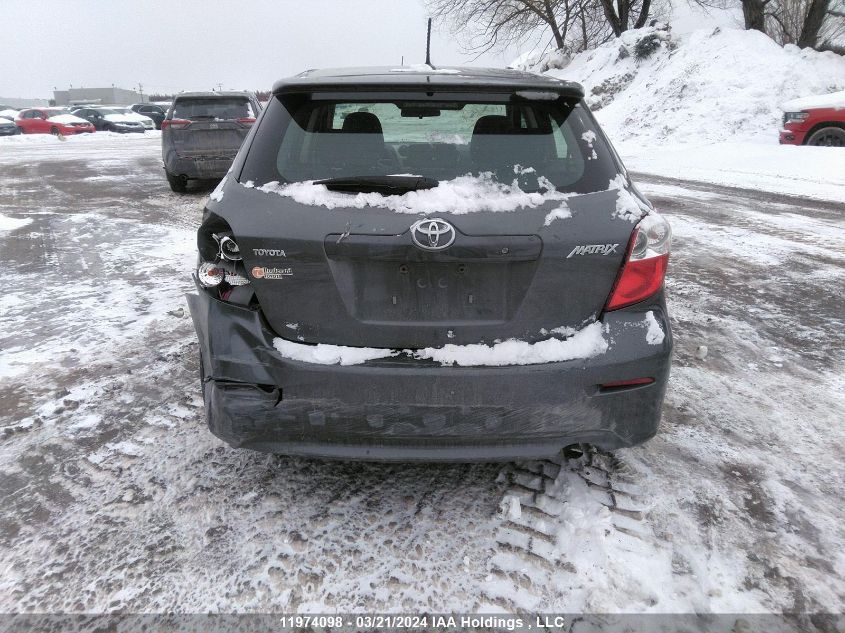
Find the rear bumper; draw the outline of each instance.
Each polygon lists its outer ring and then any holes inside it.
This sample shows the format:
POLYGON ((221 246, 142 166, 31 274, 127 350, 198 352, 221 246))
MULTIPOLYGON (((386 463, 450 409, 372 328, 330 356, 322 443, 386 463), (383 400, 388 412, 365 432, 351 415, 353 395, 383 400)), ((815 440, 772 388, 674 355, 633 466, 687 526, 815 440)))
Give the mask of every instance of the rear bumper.
POLYGON ((166 171, 177 176, 184 176, 190 179, 220 179, 224 177, 232 165, 234 158, 196 158, 181 156, 171 149, 164 154, 164 166, 166 171))
POLYGON ((375 361, 353 366, 311 364, 282 358, 272 345, 273 336, 260 313, 221 302, 200 291, 188 299, 203 358, 206 419, 212 432, 233 446, 278 453, 379 460, 476 461, 552 456, 568 445, 585 441, 609 450, 641 443, 656 433, 669 372, 672 341, 662 296, 644 307, 606 314, 607 339, 612 342, 607 352, 594 358, 538 365, 497 367, 445 367, 411 359, 375 361), (652 309, 666 336, 658 345, 647 344, 644 313, 652 309), (609 391, 599 389, 599 384, 641 377, 655 378, 651 384, 609 391))

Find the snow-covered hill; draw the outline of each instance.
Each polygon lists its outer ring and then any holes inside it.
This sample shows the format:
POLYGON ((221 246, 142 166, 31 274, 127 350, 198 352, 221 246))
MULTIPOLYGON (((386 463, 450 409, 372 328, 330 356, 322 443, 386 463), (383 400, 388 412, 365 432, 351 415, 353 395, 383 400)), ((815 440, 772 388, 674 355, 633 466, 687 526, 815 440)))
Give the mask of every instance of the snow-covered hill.
POLYGON ((781 47, 760 32, 723 27, 702 29, 677 35, 663 27, 634 30, 596 49, 579 54, 570 61, 562 58, 537 58, 527 53, 511 65, 548 74, 584 84, 588 103, 631 171, 686 180, 694 180, 803 197, 839 201, 845 198, 845 152, 840 148, 797 147, 777 144, 782 114, 781 106, 792 100, 829 94, 845 89, 845 57, 789 46, 781 47))
POLYGON ((551 75, 580 82, 586 89, 588 102, 604 127, 615 140, 640 142, 649 145, 730 141, 756 141, 775 142, 782 112, 779 105, 791 99, 829 93, 845 89, 845 58, 830 52, 821 53, 792 46, 781 47, 760 32, 731 29, 696 30, 681 37, 673 37, 671 33, 653 28, 630 31, 600 48, 579 54, 564 68, 549 71, 551 75), (638 42, 654 40, 657 49, 645 59, 637 56, 638 42))

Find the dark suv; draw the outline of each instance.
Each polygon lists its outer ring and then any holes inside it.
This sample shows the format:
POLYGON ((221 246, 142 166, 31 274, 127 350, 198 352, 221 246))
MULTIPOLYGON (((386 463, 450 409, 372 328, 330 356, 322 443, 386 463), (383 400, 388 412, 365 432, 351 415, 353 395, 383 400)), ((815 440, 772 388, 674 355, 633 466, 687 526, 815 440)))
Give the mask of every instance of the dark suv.
POLYGON ((198 235, 197 294, 188 298, 200 345, 201 379, 209 429, 234 446, 281 453, 372 459, 481 460, 551 456, 568 445, 585 442, 609 449, 637 444, 656 434, 669 373, 672 342, 663 289, 671 236, 670 228, 635 187, 583 100, 581 85, 511 70, 378 68, 307 72, 275 84, 272 97, 227 175, 210 197, 198 235))
POLYGON ((179 94, 174 100, 161 126, 162 134, 162 155, 167 179, 174 192, 185 193, 189 180, 218 180, 226 174, 240 146, 256 119, 260 107, 254 95, 244 92, 193 92, 179 94))
POLYGON ((166 116, 166 110, 157 104, 145 103, 138 103, 130 106, 130 110, 147 117, 153 120, 156 129, 161 129, 162 123, 166 116))

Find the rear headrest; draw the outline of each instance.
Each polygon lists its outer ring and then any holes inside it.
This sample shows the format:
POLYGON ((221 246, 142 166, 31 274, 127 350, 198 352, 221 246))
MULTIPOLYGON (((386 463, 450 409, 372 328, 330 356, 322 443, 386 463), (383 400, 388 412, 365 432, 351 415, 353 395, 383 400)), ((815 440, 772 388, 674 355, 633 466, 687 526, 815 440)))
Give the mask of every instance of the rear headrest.
POLYGON ((506 134, 512 132, 512 125, 510 120, 507 116, 501 115, 487 115, 478 119, 473 130, 473 137, 477 134, 506 134))
POLYGON ((382 133, 382 127, 379 119, 375 114, 368 112, 355 112, 347 115, 342 126, 342 131, 348 133, 382 133))

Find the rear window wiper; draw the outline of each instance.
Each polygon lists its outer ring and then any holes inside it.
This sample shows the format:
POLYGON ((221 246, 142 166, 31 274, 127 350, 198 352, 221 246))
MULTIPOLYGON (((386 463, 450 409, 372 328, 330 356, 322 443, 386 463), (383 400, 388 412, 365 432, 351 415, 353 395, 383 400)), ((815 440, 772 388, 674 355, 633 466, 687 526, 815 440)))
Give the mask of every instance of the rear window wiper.
POLYGON ((438 186, 438 181, 428 177, 408 175, 383 175, 381 176, 367 176, 339 177, 315 181, 315 184, 326 186, 330 191, 371 193, 372 192, 388 195, 405 193, 418 190, 431 189, 438 186))

